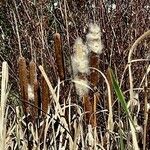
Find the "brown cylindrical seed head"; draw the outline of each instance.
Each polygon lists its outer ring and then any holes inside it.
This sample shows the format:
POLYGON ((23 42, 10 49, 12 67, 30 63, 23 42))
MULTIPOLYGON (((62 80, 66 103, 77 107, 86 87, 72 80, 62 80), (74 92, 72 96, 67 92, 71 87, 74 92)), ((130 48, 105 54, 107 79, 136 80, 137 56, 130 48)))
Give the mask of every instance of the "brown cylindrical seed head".
POLYGON ((34 83, 34 81, 35 81, 37 77, 36 69, 36 65, 32 60, 29 65, 29 81, 31 86, 33 87, 34 83))
POLYGON ((91 121, 90 121, 93 110, 92 105, 90 99, 88 95, 84 95, 83 97, 83 101, 85 116, 86 122, 87 124, 91 124, 91 121))
POLYGON ((42 75, 41 81, 42 95, 42 110, 45 112, 44 114, 43 112, 43 115, 45 115, 45 113, 47 113, 48 109, 48 106, 50 102, 50 98, 49 89, 47 84, 43 76, 42 75))
MULTIPOLYGON (((97 54, 92 52, 91 51, 90 58, 90 67, 93 67, 99 69, 99 58, 97 54)), ((99 81, 99 73, 95 70, 91 70, 90 75, 90 81, 91 83, 94 87, 97 86, 97 85, 99 81)))
POLYGON ((19 57, 18 64, 19 70, 19 74, 20 88, 22 98, 23 104, 22 104, 24 112, 26 112, 28 106, 27 101, 28 103, 28 81, 27 74, 26 61, 24 57, 19 57))
POLYGON ((59 33, 55 33, 54 36, 54 41, 55 55, 57 67, 59 76, 61 81, 65 79, 64 66, 63 56, 62 47, 61 38, 59 33))
POLYGON ((38 111, 37 106, 38 108, 38 103, 39 99, 38 94, 39 85, 37 79, 35 79, 34 82, 34 106, 35 104, 34 115, 35 117, 38 116, 38 111))

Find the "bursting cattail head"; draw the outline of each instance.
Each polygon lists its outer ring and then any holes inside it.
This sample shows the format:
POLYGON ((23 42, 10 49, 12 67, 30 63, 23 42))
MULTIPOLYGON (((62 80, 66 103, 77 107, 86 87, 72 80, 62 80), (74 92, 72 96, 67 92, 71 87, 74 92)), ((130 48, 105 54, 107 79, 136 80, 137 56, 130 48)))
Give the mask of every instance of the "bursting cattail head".
POLYGON ((101 39, 101 34, 100 27, 96 24, 90 24, 89 27, 89 31, 87 35, 86 34, 87 46, 89 50, 95 52, 93 53, 101 54, 102 52, 103 47, 101 39))
POLYGON ((29 84, 28 85, 28 99, 32 101, 34 100, 34 91, 33 87, 29 84))
POLYGON ((73 57, 72 58, 72 63, 73 69, 75 76, 78 72, 83 73, 87 73, 88 71, 88 54, 86 45, 84 45, 82 40, 79 36, 79 38, 77 38, 73 47, 74 53, 73 57))
POLYGON ((88 82, 86 79, 80 79, 77 75, 74 80, 75 85, 77 94, 81 97, 82 97, 87 94, 88 94, 89 89, 88 82))

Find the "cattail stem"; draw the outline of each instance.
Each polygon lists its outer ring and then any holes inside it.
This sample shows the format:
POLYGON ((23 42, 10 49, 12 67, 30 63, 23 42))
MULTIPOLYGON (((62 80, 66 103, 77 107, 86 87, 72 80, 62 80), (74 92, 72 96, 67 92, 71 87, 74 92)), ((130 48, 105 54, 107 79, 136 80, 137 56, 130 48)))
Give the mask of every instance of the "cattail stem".
POLYGON ((16 32, 18 40, 18 44, 19 48, 20 57, 22 57, 21 44, 19 33, 17 21, 16 16, 13 10, 14 21, 15 21, 16 32))

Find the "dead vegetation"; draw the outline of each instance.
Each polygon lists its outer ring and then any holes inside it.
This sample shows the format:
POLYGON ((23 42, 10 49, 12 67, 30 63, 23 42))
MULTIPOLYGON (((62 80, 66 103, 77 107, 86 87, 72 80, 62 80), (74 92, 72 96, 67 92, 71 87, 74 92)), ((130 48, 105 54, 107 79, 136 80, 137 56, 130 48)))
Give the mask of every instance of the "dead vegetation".
POLYGON ((2 123, 1 124, 4 130, 0 130, 0 149, 56 149, 54 150, 65 149, 73 150, 80 149, 113 149, 136 149, 150 149, 149 134, 150 128, 149 124, 150 118, 149 112, 150 94, 150 72, 149 59, 150 55, 149 6, 148 0, 130 1, 100 1, 96 0, 90 1, 81 0, 77 1, 73 0, 36 0, 32 1, 24 0, 4 0, 0 2, 0 67, 1 73, 1 107, 0 111, 2 123), (9 66, 9 81, 7 78, 9 66))

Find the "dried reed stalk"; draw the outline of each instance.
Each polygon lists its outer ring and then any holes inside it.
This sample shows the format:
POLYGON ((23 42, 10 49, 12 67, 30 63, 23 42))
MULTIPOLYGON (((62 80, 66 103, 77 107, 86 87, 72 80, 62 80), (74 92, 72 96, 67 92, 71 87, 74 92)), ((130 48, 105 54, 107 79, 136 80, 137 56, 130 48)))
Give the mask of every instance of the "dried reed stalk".
POLYGON ((1 86, 0 90, 1 88, 0 103, 0 122, 1 120, 0 125, 0 149, 3 150, 1 149, 6 149, 6 138, 8 138, 7 133, 8 133, 7 130, 7 125, 6 123, 9 111, 5 111, 7 110, 6 101, 7 103, 8 89, 8 83, 9 77, 8 70, 8 66, 7 62, 3 62, 2 65, 2 75, 1 82, 1 86))
POLYGON ((49 88, 43 76, 42 75, 41 82, 42 96, 42 109, 44 113, 45 111, 45 113, 42 114, 45 115, 46 112, 47 114, 48 108, 48 106, 50 102, 50 97, 49 88))
POLYGON ((55 53, 56 63, 58 71, 58 74, 60 78, 60 82, 61 81, 65 79, 64 67, 63 54, 62 47, 61 38, 59 33, 55 33, 54 36, 54 43, 55 53))
POLYGON ((149 135, 150 131, 150 110, 149 106, 150 102, 150 91, 149 86, 150 88, 150 81, 149 83, 150 79, 150 65, 148 62, 147 67, 148 65, 145 78, 145 84, 144 93, 145 97, 144 102, 145 103, 144 110, 145 108, 144 113, 144 127, 143 142, 143 150, 148 149, 150 149, 150 133, 149 135))
POLYGON ((19 57, 18 63, 19 71, 20 88, 22 100, 22 105, 24 113, 27 113, 28 103, 27 105, 28 101, 28 81, 27 74, 28 76, 26 65, 26 61, 24 57, 19 57))

